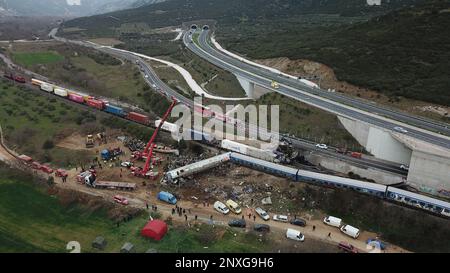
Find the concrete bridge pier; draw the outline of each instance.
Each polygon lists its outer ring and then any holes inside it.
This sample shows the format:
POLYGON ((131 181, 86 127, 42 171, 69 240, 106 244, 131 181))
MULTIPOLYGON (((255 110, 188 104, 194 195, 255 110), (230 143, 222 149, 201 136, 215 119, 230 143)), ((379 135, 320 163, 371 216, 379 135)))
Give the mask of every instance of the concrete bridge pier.
POLYGON ((270 90, 255 84, 256 83, 251 82, 246 79, 239 76, 235 75, 244 91, 246 92, 247 97, 254 99, 257 99, 266 94, 273 91, 271 90, 270 90))
POLYGON ((378 158, 402 164, 409 165, 409 169, 406 183, 420 191, 450 199, 450 150, 422 141, 401 133, 372 126, 364 122, 354 120, 344 117, 338 116, 338 118, 343 125, 366 150, 378 158))
POLYGON ((377 158, 394 162, 401 164, 409 165, 413 151, 403 143, 393 137, 390 131, 371 126, 367 123, 340 116, 337 117, 345 128, 366 150, 377 158))

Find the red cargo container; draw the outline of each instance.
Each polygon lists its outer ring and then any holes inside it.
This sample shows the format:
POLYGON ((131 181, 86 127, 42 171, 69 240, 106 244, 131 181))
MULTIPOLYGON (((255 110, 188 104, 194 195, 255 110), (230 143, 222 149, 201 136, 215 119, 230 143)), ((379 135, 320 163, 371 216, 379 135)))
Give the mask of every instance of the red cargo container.
POLYGON ((102 110, 103 110, 103 109, 105 105, 103 101, 97 100, 91 98, 87 100, 87 104, 92 107, 102 110))
POLYGON ((149 118, 148 116, 133 112, 129 112, 127 116, 127 119, 138 122, 144 124, 148 124, 149 122, 149 118))
POLYGON ((73 93, 68 93, 70 94, 68 96, 69 100, 71 100, 78 103, 83 103, 84 101, 83 96, 73 93))
POLYGON ((360 159, 361 157, 362 159, 362 154, 358 152, 352 152, 351 155, 352 157, 360 159))

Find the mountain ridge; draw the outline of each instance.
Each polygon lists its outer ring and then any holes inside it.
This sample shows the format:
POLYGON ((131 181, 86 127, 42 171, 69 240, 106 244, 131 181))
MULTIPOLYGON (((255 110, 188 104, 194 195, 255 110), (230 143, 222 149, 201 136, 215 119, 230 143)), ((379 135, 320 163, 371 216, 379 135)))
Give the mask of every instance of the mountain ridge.
POLYGON ((88 0, 36 0, 0 0, 0 16, 48 16, 71 17, 78 17, 98 14, 130 8, 135 8, 161 2, 166 0, 88 0))

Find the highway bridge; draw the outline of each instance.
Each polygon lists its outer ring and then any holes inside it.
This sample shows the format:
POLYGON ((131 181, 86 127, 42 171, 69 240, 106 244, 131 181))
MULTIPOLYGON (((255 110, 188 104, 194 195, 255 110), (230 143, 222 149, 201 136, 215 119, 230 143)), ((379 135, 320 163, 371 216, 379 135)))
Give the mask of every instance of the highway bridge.
MULTIPOLYGON (((191 34, 187 31, 183 36, 183 42, 189 49, 220 67, 231 71, 237 75, 238 79, 262 86, 269 91, 282 93, 289 97, 314 105, 326 111, 334 113, 339 117, 344 125, 366 149, 372 150, 370 145, 374 145, 382 152, 372 153, 377 157, 385 160, 379 160, 367 158, 357 159, 325 150, 317 149, 313 143, 293 137, 280 135, 291 141, 295 148, 306 149, 330 158, 334 158, 358 167, 376 169, 404 175, 408 174, 408 183, 420 190, 424 190, 435 195, 443 191, 450 191, 447 179, 450 175, 450 141, 448 137, 377 115, 373 112, 368 112, 321 97, 287 85, 274 76, 276 80, 280 81, 280 89, 271 88, 272 78, 265 78, 237 67, 224 61, 230 58, 226 55, 221 53, 212 47, 207 40, 209 34, 206 30, 200 36, 199 44, 192 42, 191 34), (410 169, 408 173, 398 168, 399 164, 393 162, 409 163, 410 169), (401 125, 409 130, 407 134, 395 132, 393 128, 401 125), (392 160, 392 157, 384 158, 385 153, 392 155, 399 154, 401 160, 392 160), (220 54, 218 58, 205 51, 203 47, 215 54, 220 54), (416 141, 418 137, 422 141, 416 141)), ((158 77, 147 62, 143 61, 143 55, 136 53, 98 45, 83 41, 70 41, 66 39, 57 37, 54 33, 52 37, 62 42, 69 42, 103 51, 137 63, 143 71, 146 80, 151 86, 155 85, 158 90, 169 97, 173 96, 186 105, 193 107, 193 101, 185 97, 165 84, 158 77)), ((258 130, 257 125, 247 124, 249 130, 258 130)), ((440 126, 437 122, 435 126, 440 126)))
POLYGON ((298 80, 280 73, 276 73, 272 70, 249 64, 241 58, 237 58, 218 49, 211 44, 210 38, 211 34, 209 29, 205 30, 197 30, 198 38, 194 40, 194 30, 185 31, 183 38, 184 45, 194 53, 211 63, 234 74, 242 85, 248 96, 255 96, 256 87, 262 88, 267 92, 277 92, 291 98, 316 107, 333 114, 337 115, 342 124, 355 138, 362 145, 377 158, 411 166, 408 176, 408 182, 415 187, 431 192, 443 190, 449 190, 450 164, 450 125, 396 111, 337 93, 309 86, 298 80), (271 85, 274 80, 280 85, 276 88, 271 85))

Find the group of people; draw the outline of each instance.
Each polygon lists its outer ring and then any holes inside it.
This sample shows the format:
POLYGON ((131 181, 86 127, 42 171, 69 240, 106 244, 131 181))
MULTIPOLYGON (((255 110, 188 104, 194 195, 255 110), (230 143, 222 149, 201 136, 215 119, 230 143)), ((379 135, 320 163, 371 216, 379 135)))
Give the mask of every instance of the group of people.
MULTIPOLYGON (((188 218, 187 214, 191 214, 191 209, 189 208, 186 210, 185 208, 179 207, 177 204, 174 209, 173 207, 172 210, 172 215, 178 214, 181 218, 184 215, 186 222, 188 219, 188 218)), ((195 220, 197 220, 197 215, 195 215, 195 220)))

